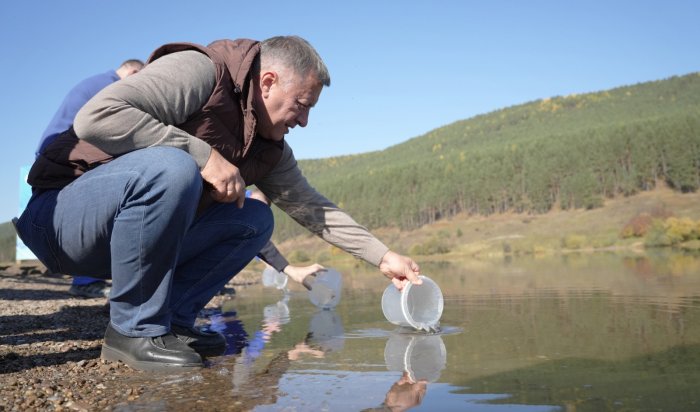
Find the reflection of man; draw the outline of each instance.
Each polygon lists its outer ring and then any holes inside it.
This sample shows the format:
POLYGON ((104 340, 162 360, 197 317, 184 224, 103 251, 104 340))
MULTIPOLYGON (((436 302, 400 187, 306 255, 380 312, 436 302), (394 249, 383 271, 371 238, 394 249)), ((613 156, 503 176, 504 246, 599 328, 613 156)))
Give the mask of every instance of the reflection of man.
POLYGON ((242 321, 238 318, 235 310, 222 308, 220 309, 204 309, 199 314, 209 318, 210 324, 203 329, 207 331, 216 332, 222 335, 226 340, 226 347, 224 355, 240 354, 244 348, 248 343, 248 335, 244 328, 242 321))
POLYGON ((408 372, 404 372, 401 378, 393 384, 386 396, 384 404, 387 408, 393 412, 404 411, 421 404, 427 388, 427 381, 422 379, 415 382, 410 379, 408 372))

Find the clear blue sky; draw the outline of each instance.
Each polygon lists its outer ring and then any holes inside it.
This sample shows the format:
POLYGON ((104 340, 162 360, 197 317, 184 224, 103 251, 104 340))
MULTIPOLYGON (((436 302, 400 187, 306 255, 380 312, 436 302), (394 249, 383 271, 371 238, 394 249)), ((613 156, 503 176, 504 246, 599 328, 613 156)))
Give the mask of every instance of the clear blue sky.
POLYGON ((111 69, 127 58, 146 59, 152 50, 166 42, 185 41, 206 44, 216 39, 245 37, 259 39, 282 34, 297 34, 309 40, 323 56, 331 72, 332 86, 324 91, 306 129, 297 128, 287 137, 299 159, 318 158, 380 150, 452 122, 513 105, 551 96, 590 92, 700 71, 700 2, 668 0, 506 1, 303 1, 233 1, 125 0, 114 2, 87 0, 39 1, 5 1, 0 8, 0 37, 4 41, 0 71, 2 141, 0 223, 18 214, 19 167, 31 164, 37 141, 68 89, 85 77, 111 69))

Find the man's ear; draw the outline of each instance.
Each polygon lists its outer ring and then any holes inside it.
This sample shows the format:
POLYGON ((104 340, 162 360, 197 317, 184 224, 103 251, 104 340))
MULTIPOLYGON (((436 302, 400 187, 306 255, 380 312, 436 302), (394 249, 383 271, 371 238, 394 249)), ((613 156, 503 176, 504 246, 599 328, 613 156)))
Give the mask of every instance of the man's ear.
POLYGON ((271 88, 275 83, 277 83, 279 78, 276 72, 272 71, 266 71, 260 75, 260 86, 263 98, 267 98, 271 88))

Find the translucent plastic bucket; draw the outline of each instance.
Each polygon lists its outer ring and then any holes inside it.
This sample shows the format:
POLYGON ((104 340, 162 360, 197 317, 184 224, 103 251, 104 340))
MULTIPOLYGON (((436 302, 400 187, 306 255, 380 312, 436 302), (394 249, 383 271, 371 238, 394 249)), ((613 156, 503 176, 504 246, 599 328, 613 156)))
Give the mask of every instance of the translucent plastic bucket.
POLYGON ((264 268, 262 275, 262 282, 264 287, 274 287, 278 289, 283 289, 286 287, 288 279, 287 275, 271 267, 264 268))
POLYGON ((325 269, 312 275, 307 276, 303 282, 305 287, 309 290, 308 295, 311 302, 318 307, 324 309, 330 309, 335 307, 339 303, 342 289, 342 277, 340 273, 333 269, 325 269))
POLYGON ((439 328, 439 321, 442 314, 444 302, 442 293, 438 285, 428 277, 422 275, 418 277, 424 282, 420 285, 416 285, 409 283, 400 291, 391 283, 385 290, 382 296, 381 304, 384 315, 389 322, 400 326, 411 327, 419 330, 434 331, 439 328))

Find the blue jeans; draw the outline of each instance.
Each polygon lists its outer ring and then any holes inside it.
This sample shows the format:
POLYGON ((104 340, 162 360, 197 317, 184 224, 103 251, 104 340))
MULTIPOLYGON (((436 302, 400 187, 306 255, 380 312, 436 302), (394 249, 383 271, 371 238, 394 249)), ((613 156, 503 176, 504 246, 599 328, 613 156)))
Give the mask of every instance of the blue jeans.
POLYGON ((249 263, 270 238, 273 228, 273 218, 269 207, 261 202, 246 201, 243 208, 238 208, 235 203, 217 203, 198 213, 197 209, 203 186, 199 170, 191 156, 179 149, 167 147, 152 147, 131 152, 86 173, 61 190, 47 190, 34 195, 18 222, 17 229, 24 242, 52 272, 113 279, 110 297, 110 322, 122 334, 134 337, 161 336, 169 331, 171 323, 183 326, 192 326, 198 313, 227 282, 249 263))

